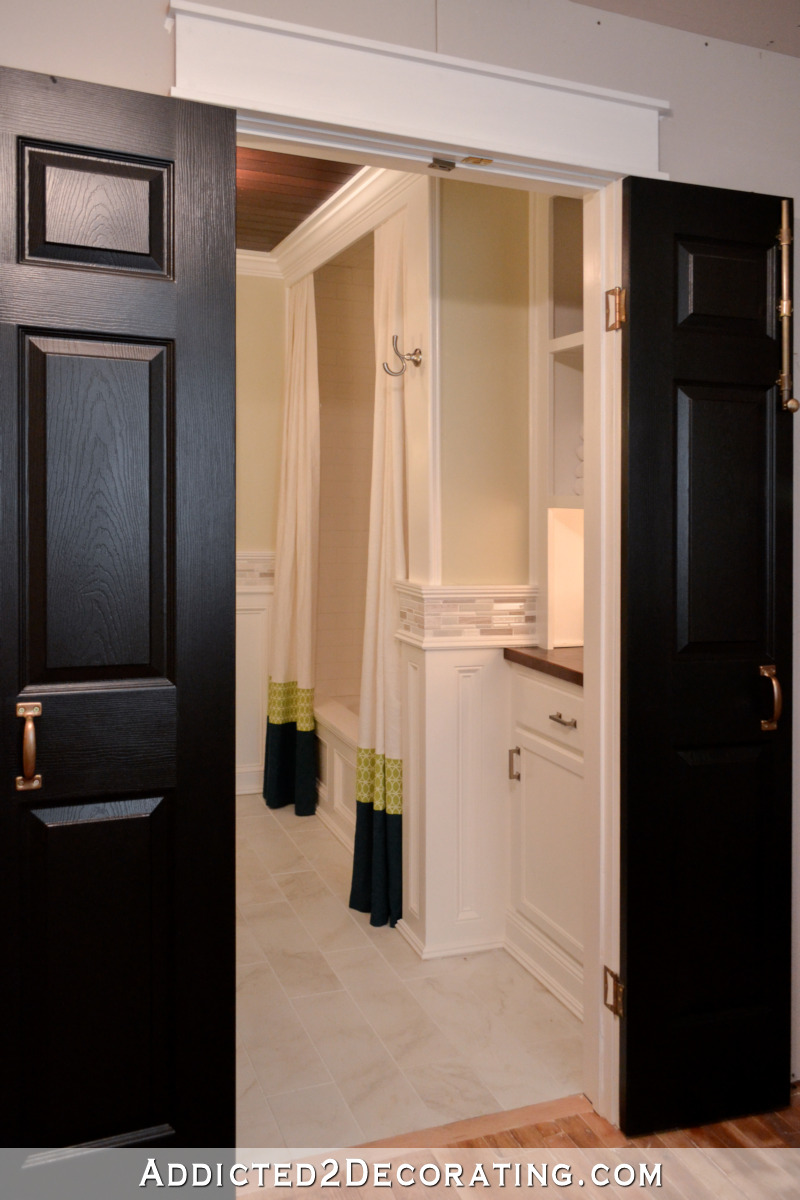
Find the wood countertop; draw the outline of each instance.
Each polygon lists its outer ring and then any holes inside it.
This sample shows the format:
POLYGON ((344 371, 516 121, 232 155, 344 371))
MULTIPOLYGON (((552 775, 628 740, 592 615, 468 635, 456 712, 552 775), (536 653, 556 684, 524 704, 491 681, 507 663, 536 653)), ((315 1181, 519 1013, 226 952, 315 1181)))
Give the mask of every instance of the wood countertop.
POLYGON ((583 646, 577 647, 566 647, 547 650, 536 647, 516 647, 504 649, 504 656, 506 660, 578 685, 583 687, 583 646))

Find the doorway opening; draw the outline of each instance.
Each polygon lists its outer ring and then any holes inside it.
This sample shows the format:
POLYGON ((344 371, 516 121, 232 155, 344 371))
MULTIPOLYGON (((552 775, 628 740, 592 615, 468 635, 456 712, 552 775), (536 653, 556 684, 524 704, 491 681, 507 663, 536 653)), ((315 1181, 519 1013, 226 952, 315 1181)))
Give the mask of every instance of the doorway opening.
MULTIPOLYGON (((255 1144, 357 1143, 582 1091, 582 908, 582 755, 570 721, 538 727, 527 711, 528 695, 582 703, 579 683, 502 660, 502 645, 488 630, 498 667, 491 697, 504 708, 488 752, 500 756, 522 739, 520 781, 496 778, 494 891, 499 920, 496 942, 423 957, 428 949, 420 921, 377 930, 347 907, 354 822, 358 687, 368 504, 372 380, 377 350, 371 340, 371 231, 357 235, 315 265, 321 397, 321 506, 316 715, 320 757, 318 815, 299 819, 290 808, 268 811, 259 793, 269 641, 270 553, 274 541, 281 406, 280 355, 285 287, 280 254, 240 254, 239 329, 238 761, 239 933, 239 1140, 255 1144)), ((506 592, 504 639, 514 649, 526 642, 557 656, 567 645, 577 661, 583 639, 582 411, 583 201, 534 192, 518 179, 511 187, 426 175, 407 178, 428 200, 425 255, 406 269, 429 272, 440 359, 431 392, 443 424, 438 446, 442 541, 439 548, 440 629, 468 625, 467 593, 506 592)), ((403 835, 422 872, 436 847, 411 810, 403 835)), ((409 490, 409 507, 421 511, 430 501, 409 490)))

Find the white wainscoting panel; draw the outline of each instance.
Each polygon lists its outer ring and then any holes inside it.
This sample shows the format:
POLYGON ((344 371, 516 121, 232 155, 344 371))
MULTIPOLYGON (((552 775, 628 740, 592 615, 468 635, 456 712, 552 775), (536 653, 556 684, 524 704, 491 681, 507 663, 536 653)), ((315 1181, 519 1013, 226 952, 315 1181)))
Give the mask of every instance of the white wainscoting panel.
POLYGON ((264 751, 267 714, 267 698, 271 608, 274 586, 274 555, 246 553, 236 555, 236 794, 260 793, 263 785, 264 751))
POLYGON ((509 676, 501 649, 463 646, 432 651, 401 638, 404 667, 405 746, 404 751, 404 918, 398 927, 424 959, 497 947, 504 943, 507 896, 506 862, 509 797, 506 760, 510 705, 509 676))

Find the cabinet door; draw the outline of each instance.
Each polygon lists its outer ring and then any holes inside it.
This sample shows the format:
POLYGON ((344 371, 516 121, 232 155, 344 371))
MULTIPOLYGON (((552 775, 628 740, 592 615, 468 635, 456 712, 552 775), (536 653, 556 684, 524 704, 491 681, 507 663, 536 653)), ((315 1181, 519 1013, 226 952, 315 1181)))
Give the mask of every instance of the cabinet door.
POLYGON ((520 749, 519 762, 520 779, 513 802, 511 849, 511 913, 509 917, 509 940, 531 960, 537 976, 578 1015, 582 1013, 584 872, 583 867, 583 757, 531 734, 518 726, 514 736, 520 749))

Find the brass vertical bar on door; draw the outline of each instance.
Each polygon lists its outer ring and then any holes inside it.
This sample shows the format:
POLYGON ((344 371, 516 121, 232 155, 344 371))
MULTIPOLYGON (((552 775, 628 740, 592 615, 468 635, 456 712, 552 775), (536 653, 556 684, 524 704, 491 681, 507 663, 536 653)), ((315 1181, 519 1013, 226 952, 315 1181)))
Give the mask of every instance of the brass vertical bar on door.
POLYGON ((27 703, 17 703, 16 708, 16 715, 25 721, 23 732, 22 758, 23 774, 16 777, 15 786, 17 791, 37 790, 42 787, 42 775, 36 773, 36 740, 35 719, 42 714, 42 705, 41 701, 27 703))
POLYGON ((781 204, 781 227, 778 234, 778 239, 781 249, 781 298, 778 308, 781 324, 782 346, 782 362, 781 373, 777 382, 781 390, 782 408, 795 414, 800 408, 800 402, 792 396, 793 309, 791 291, 791 260, 793 236, 790 220, 791 205, 789 199, 782 199, 781 204))

